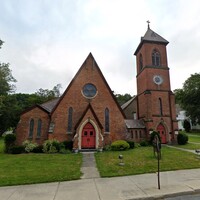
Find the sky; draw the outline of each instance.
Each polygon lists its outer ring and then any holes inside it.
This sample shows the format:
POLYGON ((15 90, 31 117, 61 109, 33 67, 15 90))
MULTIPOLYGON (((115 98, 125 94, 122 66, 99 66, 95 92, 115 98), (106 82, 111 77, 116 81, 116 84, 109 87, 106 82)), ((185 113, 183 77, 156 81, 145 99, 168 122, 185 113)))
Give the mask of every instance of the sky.
POLYGON ((172 90, 182 88, 184 82, 192 74, 199 73, 200 61, 200 0, 91 0, 0 0, 0 39, 5 42, 0 50, 0 62, 9 63, 12 74, 17 81, 16 86, 17 88, 16 93, 35 93, 39 88, 47 89, 51 89, 58 84, 62 85, 61 93, 65 90, 72 79, 90 52, 92 53, 103 74, 112 90, 117 94, 123 94, 128 93, 132 95, 136 95, 136 59, 134 53, 139 43, 141 38, 147 30, 147 20, 149 20, 151 29, 169 41, 167 48, 168 61, 168 65, 170 69, 171 85, 172 90))

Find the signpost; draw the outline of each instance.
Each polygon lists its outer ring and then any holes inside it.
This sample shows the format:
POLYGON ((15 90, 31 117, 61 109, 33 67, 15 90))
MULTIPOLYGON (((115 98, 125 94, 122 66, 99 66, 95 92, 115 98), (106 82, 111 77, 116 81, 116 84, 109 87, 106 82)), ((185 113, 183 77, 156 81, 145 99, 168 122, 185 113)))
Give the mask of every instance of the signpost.
POLYGON ((157 158, 157 162, 158 172, 157 170, 158 174, 157 174, 158 176, 158 189, 160 189, 160 166, 161 152, 161 145, 160 141, 158 137, 158 135, 155 135, 153 142, 154 154, 154 156, 155 154, 157 158))

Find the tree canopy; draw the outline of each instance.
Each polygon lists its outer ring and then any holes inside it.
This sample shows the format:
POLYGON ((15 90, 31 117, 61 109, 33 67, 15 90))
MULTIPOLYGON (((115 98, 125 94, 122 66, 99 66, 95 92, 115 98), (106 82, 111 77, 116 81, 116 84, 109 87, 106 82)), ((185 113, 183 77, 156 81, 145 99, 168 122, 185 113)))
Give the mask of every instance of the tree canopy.
POLYGON ((176 103, 179 103, 184 110, 186 110, 186 115, 191 119, 193 124, 200 124, 200 73, 197 73, 193 74, 185 81, 182 89, 178 89, 174 91, 176 100, 176 103))
POLYGON ((126 93, 126 94, 123 95, 119 94, 115 94, 115 96, 119 104, 122 105, 132 98, 132 96, 131 95, 126 93))
MULTIPOLYGON (((0 63, 0 95, 7 95, 5 94, 12 93, 15 89, 15 85, 13 84, 17 81, 16 80, 12 75, 12 72, 9 67, 9 64, 7 63, 0 63)), ((0 50, 2 45, 3 44, 2 40, 0 40, 0 50)))

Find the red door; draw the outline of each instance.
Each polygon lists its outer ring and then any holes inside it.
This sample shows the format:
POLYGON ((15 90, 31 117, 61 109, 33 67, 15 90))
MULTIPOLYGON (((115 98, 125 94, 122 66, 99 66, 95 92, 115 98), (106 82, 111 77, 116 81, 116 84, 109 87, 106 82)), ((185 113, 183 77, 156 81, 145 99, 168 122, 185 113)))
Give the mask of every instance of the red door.
POLYGON ((161 138, 161 142, 162 144, 166 144, 166 134, 165 127, 161 124, 159 124, 157 128, 157 132, 159 133, 161 138))
POLYGON ((92 124, 88 122, 84 127, 82 131, 82 148, 89 149, 94 149, 95 147, 95 143, 96 135, 95 130, 92 124))

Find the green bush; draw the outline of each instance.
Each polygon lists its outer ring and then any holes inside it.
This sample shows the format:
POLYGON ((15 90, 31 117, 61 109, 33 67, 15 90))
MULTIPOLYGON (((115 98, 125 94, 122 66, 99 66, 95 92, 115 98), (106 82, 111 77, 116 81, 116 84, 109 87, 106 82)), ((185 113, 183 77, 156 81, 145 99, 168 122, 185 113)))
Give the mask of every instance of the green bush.
POLYGON ((118 140, 114 142, 111 144, 111 149, 115 151, 126 150, 130 148, 130 146, 126 141, 122 140, 118 140))
POLYGON ((20 154, 25 152, 24 146, 14 146, 10 148, 10 153, 15 154, 20 154))
POLYGON ((161 144, 161 140, 160 135, 158 132, 154 131, 153 131, 150 136, 150 141, 148 142, 152 145, 153 145, 153 141, 156 134, 157 135, 159 139, 159 140, 161 144))
POLYGON ((179 133, 177 136, 177 141, 179 145, 185 145, 188 141, 188 136, 184 133, 179 133))
POLYGON ((43 153, 43 146, 41 145, 39 145, 35 147, 34 148, 32 151, 34 153, 43 153))
POLYGON ((148 146, 150 144, 146 141, 144 140, 140 142, 140 146, 148 146))
POLYGON ((10 152, 11 148, 15 145, 16 137, 16 135, 12 134, 8 134, 4 137, 5 149, 6 154, 7 153, 11 153, 11 150, 10 152))
POLYGON ((64 145, 65 149, 72 150, 73 148, 73 141, 65 141, 61 143, 65 144, 64 145))
POLYGON ((135 146, 135 142, 133 141, 127 141, 128 145, 129 143, 130 149, 134 149, 135 146))
POLYGON ((110 151, 111 149, 111 145, 105 145, 103 148, 104 151, 110 151))
POLYGON ((37 147, 39 145, 35 143, 30 142, 32 141, 26 140, 23 142, 23 145, 26 153, 34 152, 33 151, 33 149, 37 147))
POLYGON ((57 140, 53 139, 54 140, 46 140, 43 145, 43 152, 48 153, 56 153, 60 151, 60 144, 57 140))

